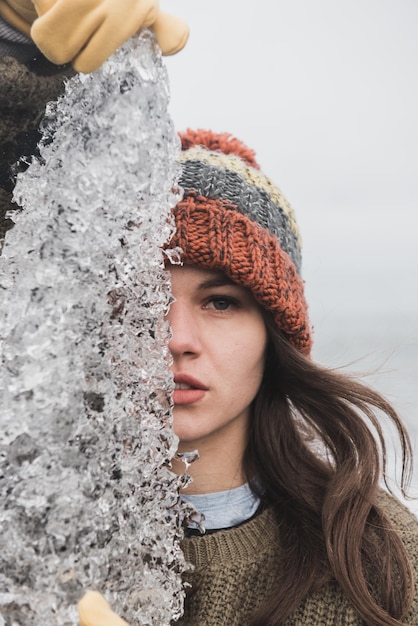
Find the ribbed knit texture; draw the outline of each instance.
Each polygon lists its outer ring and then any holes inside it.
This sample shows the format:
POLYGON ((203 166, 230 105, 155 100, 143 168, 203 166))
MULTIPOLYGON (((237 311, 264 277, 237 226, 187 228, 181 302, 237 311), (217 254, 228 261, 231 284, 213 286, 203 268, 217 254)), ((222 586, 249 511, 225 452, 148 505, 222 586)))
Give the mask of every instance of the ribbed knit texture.
POLYGON ((260 304, 273 313, 276 323, 292 343, 303 352, 309 352, 311 343, 306 303, 303 294, 303 284, 290 258, 280 247, 275 237, 241 213, 231 204, 222 200, 210 200, 190 191, 175 209, 176 232, 169 246, 179 246, 183 251, 182 260, 188 264, 194 264, 210 269, 221 270, 235 282, 249 289, 260 304))
POLYGON ((28 45, 34 45, 32 41, 25 35, 15 28, 9 24, 0 16, 0 40, 16 43, 28 45))
POLYGON ((309 354, 312 342, 308 313, 300 271, 301 263, 301 240, 293 210, 279 189, 260 170, 253 151, 240 141, 226 133, 219 134, 203 130, 189 131, 181 135, 183 151, 179 158, 182 168, 180 183, 185 195, 174 210, 177 231, 168 247, 181 247, 183 262, 210 269, 221 270, 235 282, 249 289, 260 304, 272 313, 276 324, 292 344, 303 353, 309 354))
MULTIPOLYGON (((300 273, 301 265, 301 238, 293 210, 280 190, 257 168, 251 167, 237 155, 218 153, 213 152, 199 146, 195 146, 181 153, 179 160, 183 166, 181 184, 186 193, 192 190, 205 197, 213 199, 222 199, 235 205, 235 209, 242 213, 266 229, 278 239, 283 250, 288 253, 300 273)), ((227 149, 231 149, 228 142, 227 149)))
MULTIPOLYGON (((266 510, 254 519, 236 528, 200 537, 192 537, 183 541, 183 548, 187 560, 195 566, 195 571, 186 578, 193 586, 188 592, 185 615, 177 624, 184 626, 246 626, 255 610, 263 604, 271 593, 278 578, 282 576, 280 553, 280 530, 270 510, 266 510)), ((284 622, 281 626, 363 626, 362 620, 335 581, 331 580, 320 591, 310 594, 291 617, 284 622)), ((378 499, 398 530, 410 555, 416 578, 416 595, 413 606, 406 620, 409 625, 418 625, 418 520, 397 501, 385 494, 378 499)))

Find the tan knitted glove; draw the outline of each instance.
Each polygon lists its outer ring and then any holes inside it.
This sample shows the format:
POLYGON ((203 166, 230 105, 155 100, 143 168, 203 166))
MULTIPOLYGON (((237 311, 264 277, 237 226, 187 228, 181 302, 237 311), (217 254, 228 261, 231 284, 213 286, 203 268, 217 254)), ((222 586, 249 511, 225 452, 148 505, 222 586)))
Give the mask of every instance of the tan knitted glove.
POLYGON ((80 623, 80 626, 128 626, 127 622, 115 614, 111 609, 109 605, 100 593, 91 591, 86 593, 79 603, 78 607, 80 623))
POLYGON ((49 60, 57 64, 72 63, 75 70, 87 73, 98 69, 107 58, 128 39, 140 30, 149 27, 155 32, 160 47, 164 55, 174 54, 183 48, 188 38, 188 27, 183 21, 176 17, 159 11, 159 0, 32 0, 0 0, 0 15, 23 32, 30 33, 32 40, 49 60))

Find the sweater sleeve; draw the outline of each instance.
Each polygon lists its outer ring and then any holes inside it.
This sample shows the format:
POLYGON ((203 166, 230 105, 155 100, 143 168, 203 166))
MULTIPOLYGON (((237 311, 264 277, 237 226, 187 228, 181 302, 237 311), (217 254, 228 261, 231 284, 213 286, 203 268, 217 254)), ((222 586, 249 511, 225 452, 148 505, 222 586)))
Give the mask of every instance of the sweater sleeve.
POLYGON ((12 202, 12 195, 15 179, 15 166, 21 157, 34 155, 40 136, 38 129, 47 102, 57 98, 64 90, 64 79, 74 73, 70 65, 56 66, 51 63, 38 51, 36 47, 4 22, 0 21, 0 247, 6 231, 12 226, 11 220, 6 218, 6 213, 17 208, 12 202))
POLYGON ((11 56, 24 63, 30 61, 38 52, 37 48, 33 42, 27 37, 0 17, 0 57, 11 56))

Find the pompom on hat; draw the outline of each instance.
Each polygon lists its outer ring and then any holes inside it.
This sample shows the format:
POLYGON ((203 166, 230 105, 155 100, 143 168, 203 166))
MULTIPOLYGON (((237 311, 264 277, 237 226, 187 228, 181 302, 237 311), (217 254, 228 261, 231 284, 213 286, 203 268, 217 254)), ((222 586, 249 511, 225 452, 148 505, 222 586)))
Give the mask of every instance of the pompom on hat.
POLYGON ((217 134, 206 130, 189 131, 180 134, 182 150, 179 160, 182 166, 180 185, 184 191, 184 196, 174 209, 176 232, 169 244, 169 248, 181 247, 183 263, 222 271, 233 281, 249 289, 257 301, 272 314, 278 327, 293 345, 305 354, 309 354, 312 340, 302 280, 300 276, 301 256, 301 241, 293 210, 277 187, 261 172, 253 151, 228 133, 217 134))

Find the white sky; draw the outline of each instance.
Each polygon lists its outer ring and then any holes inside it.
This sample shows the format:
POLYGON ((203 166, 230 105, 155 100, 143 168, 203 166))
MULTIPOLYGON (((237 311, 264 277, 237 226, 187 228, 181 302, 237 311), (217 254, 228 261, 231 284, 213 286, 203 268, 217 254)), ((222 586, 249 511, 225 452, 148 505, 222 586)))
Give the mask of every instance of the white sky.
POLYGON ((172 91, 171 113, 178 129, 198 127, 231 132, 255 149, 261 167, 283 191, 296 211, 304 242, 304 274, 312 307, 377 311, 413 308, 418 317, 418 254, 417 241, 418 213, 418 0, 213 0, 209 2, 194 0, 166 1, 161 2, 162 8, 184 18, 191 27, 190 41, 184 51, 166 60, 172 91), (392 286, 391 298, 387 293, 388 280, 392 286))

